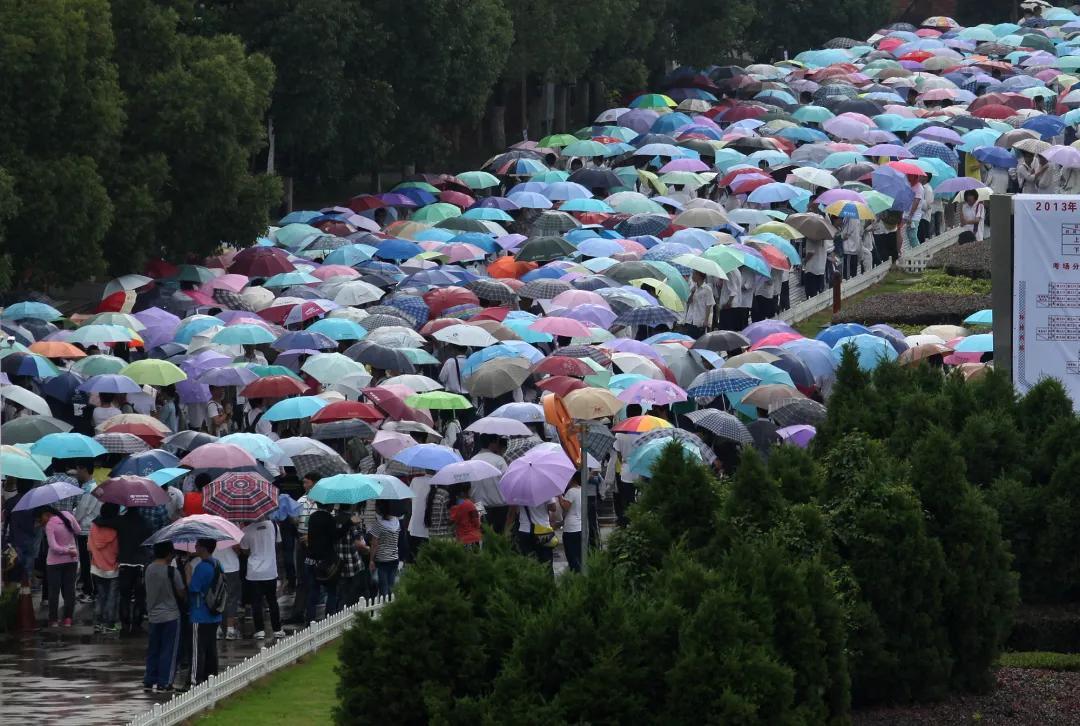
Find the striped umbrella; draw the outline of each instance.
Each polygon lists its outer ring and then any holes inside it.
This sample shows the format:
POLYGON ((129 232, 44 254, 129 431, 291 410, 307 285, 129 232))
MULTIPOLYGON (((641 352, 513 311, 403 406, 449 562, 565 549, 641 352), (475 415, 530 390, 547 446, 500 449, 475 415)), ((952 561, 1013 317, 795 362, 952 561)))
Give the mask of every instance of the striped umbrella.
POLYGON ((278 491, 267 479, 255 472, 228 472, 215 479, 204 489, 203 504, 205 511, 235 521, 255 521, 270 514, 277 508, 278 491))

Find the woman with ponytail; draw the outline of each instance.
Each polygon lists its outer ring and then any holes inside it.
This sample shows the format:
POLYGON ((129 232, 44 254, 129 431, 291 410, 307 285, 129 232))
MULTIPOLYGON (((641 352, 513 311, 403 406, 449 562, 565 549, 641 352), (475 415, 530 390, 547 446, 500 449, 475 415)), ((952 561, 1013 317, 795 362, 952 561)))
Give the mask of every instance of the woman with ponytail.
POLYGON ((44 530, 47 541, 47 551, 46 568, 49 597, 49 627, 56 627, 58 623, 59 598, 62 591, 64 602, 62 627, 71 627, 75 603, 75 581, 78 562, 78 550, 76 544, 76 534, 81 531, 78 521, 71 512, 66 511, 62 512, 51 506, 38 508, 37 516, 39 524, 44 530))

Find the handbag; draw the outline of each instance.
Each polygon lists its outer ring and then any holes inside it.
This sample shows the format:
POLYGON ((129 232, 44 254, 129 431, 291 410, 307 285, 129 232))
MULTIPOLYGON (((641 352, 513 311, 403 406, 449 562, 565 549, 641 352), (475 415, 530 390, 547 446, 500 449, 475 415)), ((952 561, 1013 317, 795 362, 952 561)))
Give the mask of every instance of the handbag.
POLYGON ((340 574, 341 568, 341 560, 335 557, 331 559, 321 560, 316 563, 314 576, 317 582, 324 583, 331 582, 337 579, 340 574))
POLYGON ((555 548, 561 543, 553 528, 547 525, 541 525, 534 522, 533 521, 527 507, 524 510, 531 527, 531 533, 535 539, 538 546, 549 548, 555 548))

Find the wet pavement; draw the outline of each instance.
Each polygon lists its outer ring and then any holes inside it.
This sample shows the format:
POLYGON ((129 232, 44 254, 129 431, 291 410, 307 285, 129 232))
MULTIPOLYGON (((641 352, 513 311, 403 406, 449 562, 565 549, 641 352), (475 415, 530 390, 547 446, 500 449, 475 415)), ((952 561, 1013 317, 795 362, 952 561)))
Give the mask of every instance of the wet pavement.
MULTIPOLYGON (((35 633, 0 637, 0 722, 7 725, 28 723, 77 725, 122 724, 166 698, 141 691, 147 640, 145 632, 129 635, 93 633, 90 606, 81 604, 76 610, 75 626, 68 628, 41 628, 35 633)), ((258 652, 261 643, 272 644, 273 640, 261 641, 248 640, 218 641, 220 665, 222 669, 258 652)), ((180 671, 177 683, 186 681, 186 672, 180 671)))

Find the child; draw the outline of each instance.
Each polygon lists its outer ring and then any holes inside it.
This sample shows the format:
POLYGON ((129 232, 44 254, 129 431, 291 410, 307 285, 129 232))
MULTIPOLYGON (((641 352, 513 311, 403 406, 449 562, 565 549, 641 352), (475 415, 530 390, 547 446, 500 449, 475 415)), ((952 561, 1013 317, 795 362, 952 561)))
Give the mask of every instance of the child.
POLYGON ((456 539, 468 549, 479 549, 482 537, 479 513, 475 505, 467 495, 467 487, 459 486, 451 490, 454 503, 450 510, 449 515, 454 527, 456 539))
POLYGON ((119 505, 111 503, 103 503, 98 517, 91 524, 88 542, 95 596, 94 631, 102 633, 114 633, 120 630, 117 624, 117 580, 119 573, 118 560, 119 542, 116 530, 107 525, 119 515, 119 505))

